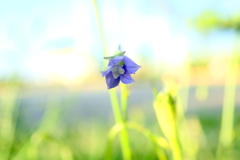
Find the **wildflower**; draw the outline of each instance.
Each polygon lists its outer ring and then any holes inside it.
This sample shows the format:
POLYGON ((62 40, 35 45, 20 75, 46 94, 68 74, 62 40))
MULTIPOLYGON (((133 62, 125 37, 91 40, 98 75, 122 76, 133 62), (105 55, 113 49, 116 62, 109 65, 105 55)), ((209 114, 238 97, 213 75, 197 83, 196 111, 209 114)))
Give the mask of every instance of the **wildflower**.
POLYGON ((109 89, 116 87, 119 83, 120 81, 125 84, 129 84, 134 82, 134 81, 130 74, 133 74, 141 67, 138 65, 129 58, 126 56, 124 56, 125 52, 122 52, 114 56, 108 57, 104 57, 105 59, 109 59, 108 67, 106 70, 106 71, 101 72, 103 77, 106 77, 106 83, 109 89))

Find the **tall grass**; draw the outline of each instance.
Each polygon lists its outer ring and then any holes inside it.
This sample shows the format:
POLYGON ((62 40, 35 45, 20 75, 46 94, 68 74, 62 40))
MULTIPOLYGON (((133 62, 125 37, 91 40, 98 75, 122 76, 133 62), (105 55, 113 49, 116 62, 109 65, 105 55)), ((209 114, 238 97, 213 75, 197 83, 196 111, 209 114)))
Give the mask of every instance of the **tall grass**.
POLYGON ((0 159, 7 159, 11 158, 12 154, 11 156, 12 146, 14 141, 15 131, 17 120, 17 115, 18 110, 17 106, 17 97, 19 93, 18 86, 14 81, 10 81, 2 86, 1 89, 1 94, 0 101, 1 101, 0 114, 0 159))

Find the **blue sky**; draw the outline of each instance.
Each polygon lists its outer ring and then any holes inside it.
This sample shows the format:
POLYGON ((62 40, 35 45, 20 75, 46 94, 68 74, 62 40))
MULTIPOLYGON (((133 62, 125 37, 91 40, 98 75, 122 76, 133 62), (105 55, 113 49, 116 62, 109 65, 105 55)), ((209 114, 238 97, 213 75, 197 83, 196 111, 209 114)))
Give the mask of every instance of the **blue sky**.
MULTIPOLYGON (((39 1, 31 0, 23 0, 19 1, 15 0, 0 0, 0 67, 0 76, 4 77, 16 72, 25 77, 32 77, 39 78, 46 77, 50 74, 65 74, 55 69, 47 69, 54 65, 54 61, 48 64, 49 66, 41 70, 41 64, 45 64, 44 59, 49 58, 49 54, 58 50, 69 48, 73 48, 74 51, 68 50, 70 54, 80 58, 88 58, 87 54, 91 54, 95 59, 100 60, 102 57, 101 43, 94 13, 92 1, 80 0, 43 0, 39 1), (31 60, 35 65, 30 65, 31 60), (44 61, 37 61, 41 59, 44 61)), ((173 0, 169 1, 161 0, 133 0, 129 1, 115 0, 99 0, 100 9, 107 41, 109 53, 113 53, 117 48, 120 43, 131 57, 138 57, 138 53, 142 53, 156 60, 155 64, 162 63, 178 63, 178 60, 185 56, 189 50, 197 51, 206 42, 201 35, 186 24, 203 11, 210 9, 219 12, 222 16, 227 17, 237 12, 240 7, 240 2, 236 0, 194 0, 173 0), (178 58, 172 59, 173 56, 178 58)), ((232 32, 214 32, 209 37, 209 47, 216 52, 230 49, 234 33, 232 32)), ((71 74, 77 76, 81 73, 77 71, 71 74)), ((76 66, 81 67, 76 65, 69 68, 74 71, 76 66)), ((71 61, 65 64, 70 65, 71 61)), ((60 66, 58 70, 63 70, 60 66)), ((58 61, 58 55, 55 60, 58 61)))

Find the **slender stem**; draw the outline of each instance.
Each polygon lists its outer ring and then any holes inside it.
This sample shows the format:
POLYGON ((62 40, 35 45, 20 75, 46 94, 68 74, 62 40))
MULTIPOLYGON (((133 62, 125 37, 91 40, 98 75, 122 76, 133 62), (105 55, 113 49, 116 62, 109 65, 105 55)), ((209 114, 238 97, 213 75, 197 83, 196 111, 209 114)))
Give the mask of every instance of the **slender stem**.
POLYGON ((122 144, 122 148, 123 152, 124 160, 130 160, 132 156, 129 142, 128 131, 126 124, 127 120, 127 102, 128 94, 127 85, 123 84, 121 84, 121 100, 122 116, 122 122, 124 126, 120 135, 121 140, 122 144))
MULTIPOLYGON (((126 126, 130 129, 133 129, 141 133, 149 139, 152 144, 157 155, 159 159, 163 160, 167 160, 167 156, 164 150, 165 149, 170 149, 167 147, 169 147, 167 142, 164 138, 160 137, 157 137, 152 134, 150 130, 147 129, 143 126, 133 122, 126 122, 126 126), (161 148, 158 147, 160 146, 161 148)), ((121 131, 124 127, 125 126, 121 123, 116 123, 111 129, 109 132, 108 137, 108 142, 107 147, 105 160, 112 160, 111 155, 112 149, 111 151, 113 141, 117 134, 121 132, 121 131)))
MULTIPOLYGON (((177 96, 177 115, 178 113, 177 125, 179 141, 179 147, 181 146, 182 151, 184 156, 186 156, 188 159, 195 160, 197 159, 198 149, 194 144, 193 140, 189 135, 189 129, 187 123, 186 117, 184 111, 184 107, 182 105, 185 103, 182 103, 181 98, 180 96, 177 96), (193 147, 188 147, 191 146, 193 147)), ((185 100, 183 98, 183 102, 184 101, 186 102, 186 98, 185 100)))
POLYGON ((233 128, 234 114, 235 100, 236 88, 238 71, 238 67, 236 57, 233 56, 232 58, 231 65, 230 63, 228 67, 229 67, 226 77, 225 87, 224 98, 222 116, 221 128, 220 132, 219 143, 217 151, 217 155, 218 157, 221 152, 221 149, 222 147, 227 148, 231 145, 232 141, 233 128))
POLYGON ((150 140, 153 145, 155 151, 157 155, 160 160, 167 160, 167 156, 164 150, 163 149, 163 148, 167 149, 168 145, 167 147, 167 141, 164 140, 166 139, 161 138, 162 142, 161 144, 158 142, 157 137, 154 136, 149 130, 138 124, 137 123, 127 122, 127 127, 128 127, 132 129, 134 129, 138 131, 144 135, 150 140), (159 146, 160 144, 161 148, 160 150, 159 146))
MULTIPOLYGON (((123 128, 121 132, 120 131, 120 136, 121 146, 123 154, 123 159, 126 160, 131 160, 131 151, 130 147, 128 134, 128 130, 126 126, 126 120, 124 120, 123 116, 122 116, 118 101, 116 91, 115 89, 111 89, 110 92, 110 97, 113 111, 116 123, 121 123, 123 124, 123 128)), ((127 100, 123 97, 121 98, 123 103, 121 104, 127 104, 127 100)), ((126 92, 123 88, 122 92, 126 92)), ((123 109, 123 106, 122 107, 123 109)))
POLYGON ((112 109, 113 109, 113 112, 116 123, 118 123, 122 122, 122 117, 119 104, 118 100, 117 95, 116 89, 113 89, 109 90, 110 97, 112 109))
POLYGON ((182 160, 181 150, 180 147, 179 142, 177 138, 176 139, 172 138, 170 140, 169 138, 169 143, 171 147, 173 155, 173 159, 176 160, 182 160))
POLYGON ((123 159, 126 160, 131 160, 132 155, 129 143, 128 130, 126 126, 126 124, 124 124, 124 127, 122 131, 121 132, 120 136, 122 148, 123 155, 123 159))
POLYGON ((0 147, 0 159, 10 159, 11 157, 11 151, 12 145, 14 138, 15 127, 16 123, 16 119, 14 116, 14 111, 19 111, 15 108, 17 107, 16 102, 16 101, 18 94, 18 87, 13 84, 5 84, 7 85, 0 90, 2 90, 1 102, 1 106, 0 111, 1 115, 0 128, 1 128, 0 133, 1 142, 0 147))
MULTIPOLYGON (((121 123, 123 124, 123 128, 121 132, 120 133, 120 138, 121 144, 123 155, 123 159, 126 160, 130 160, 131 158, 131 151, 129 141, 128 134, 128 130, 126 126, 126 120, 124 120, 123 116, 122 116, 118 101, 116 91, 115 89, 112 89, 108 92, 110 92, 110 97, 113 111, 116 123, 121 123)), ((127 99, 126 95, 124 99, 124 97, 121 97, 122 103, 122 108, 127 107, 123 105, 127 105, 127 99)), ((122 92, 125 92, 121 94, 124 95, 125 95, 126 90, 124 89, 123 88, 122 92)), ((126 109, 125 110, 126 112, 126 109)))
MULTIPOLYGON (((123 123, 124 125, 124 127, 120 134, 121 145, 122 147, 123 156, 124 160, 130 160, 131 158, 131 153, 129 143, 128 135, 128 131, 126 127, 125 121, 123 118, 119 105, 116 91, 115 89, 111 89, 109 93, 110 93, 110 95, 111 103, 115 119, 116 123, 123 123)), ((93 0, 94 8, 97 21, 100 34, 102 42, 102 46, 104 54, 104 58, 108 56, 107 51, 107 45, 105 37, 102 23, 98 5, 97 0, 93 0)), ((127 101, 127 99, 125 98, 121 100, 123 101, 127 101)))
POLYGON ((126 121, 127 119, 127 114, 126 116, 127 112, 127 101, 129 93, 128 90, 127 85, 123 84, 121 84, 121 106, 122 110, 123 120, 126 121))
POLYGON ((107 57, 108 56, 107 51, 107 45, 105 36, 102 23, 100 14, 98 5, 97 0, 93 0, 95 14, 98 25, 99 30, 102 44, 104 57, 107 57))
POLYGON ((179 109, 181 109, 183 113, 187 110, 188 106, 189 91, 190 85, 190 80, 191 74, 189 61, 191 61, 187 58, 186 57, 185 64, 183 67, 183 73, 181 79, 182 77, 181 82, 181 86, 184 86, 182 87, 181 88, 181 96, 178 98, 181 99, 182 106, 180 107, 183 107, 179 109))
POLYGON ((219 139, 219 143, 217 149, 217 159, 221 159, 223 150, 229 149, 233 139, 233 132, 234 114, 235 100, 238 71, 238 50, 239 34, 238 36, 237 34, 236 39, 235 49, 233 54, 228 65, 228 69, 226 74, 225 85, 224 99, 223 103, 222 118, 220 134, 219 139))
POLYGON ((177 117, 177 121, 176 119, 178 132, 179 144, 179 148, 181 145, 182 154, 188 158, 189 159, 194 160, 197 158, 196 155, 198 151, 197 148, 192 145, 193 143, 192 139, 189 135, 189 130, 187 125, 185 113, 188 107, 189 92, 190 84, 191 71, 190 66, 190 61, 186 56, 185 64, 183 67, 182 75, 180 83, 179 87, 178 85, 179 91, 180 93, 176 95, 176 99, 177 117), (189 147, 189 146, 193 146, 194 147, 189 147))

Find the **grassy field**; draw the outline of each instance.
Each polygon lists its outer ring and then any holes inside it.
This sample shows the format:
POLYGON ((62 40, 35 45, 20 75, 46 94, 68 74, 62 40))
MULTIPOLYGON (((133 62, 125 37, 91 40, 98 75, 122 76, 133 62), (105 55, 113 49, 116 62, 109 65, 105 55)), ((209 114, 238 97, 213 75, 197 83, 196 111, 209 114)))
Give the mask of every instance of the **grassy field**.
MULTIPOLYGON (((122 160, 121 144, 117 136, 114 136, 109 146, 109 135, 113 135, 118 133, 111 127, 115 124, 111 109, 104 115, 104 111, 98 110, 97 106, 92 110, 77 109, 80 97, 75 94, 61 94, 57 92, 55 94, 43 95, 38 97, 24 98, 19 99, 21 93, 21 89, 13 85, 7 87, 2 89, 1 96, 1 136, 0 151, 1 159, 22 160, 29 159, 44 160, 49 159, 54 160, 63 159, 69 160, 73 159, 78 160, 84 160, 91 159, 93 160, 110 159, 122 160)), ((158 121, 153 109, 153 104, 146 104, 142 103, 143 106, 130 107, 128 115, 129 125, 128 133, 130 145, 132 153, 132 159, 137 160, 152 160, 159 159, 159 155, 156 152, 156 146, 153 145, 149 135, 154 135, 158 144, 157 149, 165 153, 168 159, 173 159, 169 141, 163 130, 159 125, 158 121), (146 107, 149 107, 149 111, 146 111, 146 107)), ((203 160, 215 160, 219 143, 219 136, 222 116, 221 106, 218 107, 200 108, 193 109, 185 114, 185 118, 188 131, 187 139, 191 138, 191 146, 187 145, 190 149, 195 148, 194 159, 203 160)), ((238 160, 240 156, 239 152, 240 148, 240 116, 238 106, 235 112, 233 134, 233 140, 230 146, 222 151, 221 155, 221 159, 225 159, 238 160)), ((171 125, 171 122, 165 121, 166 125, 171 125)))

